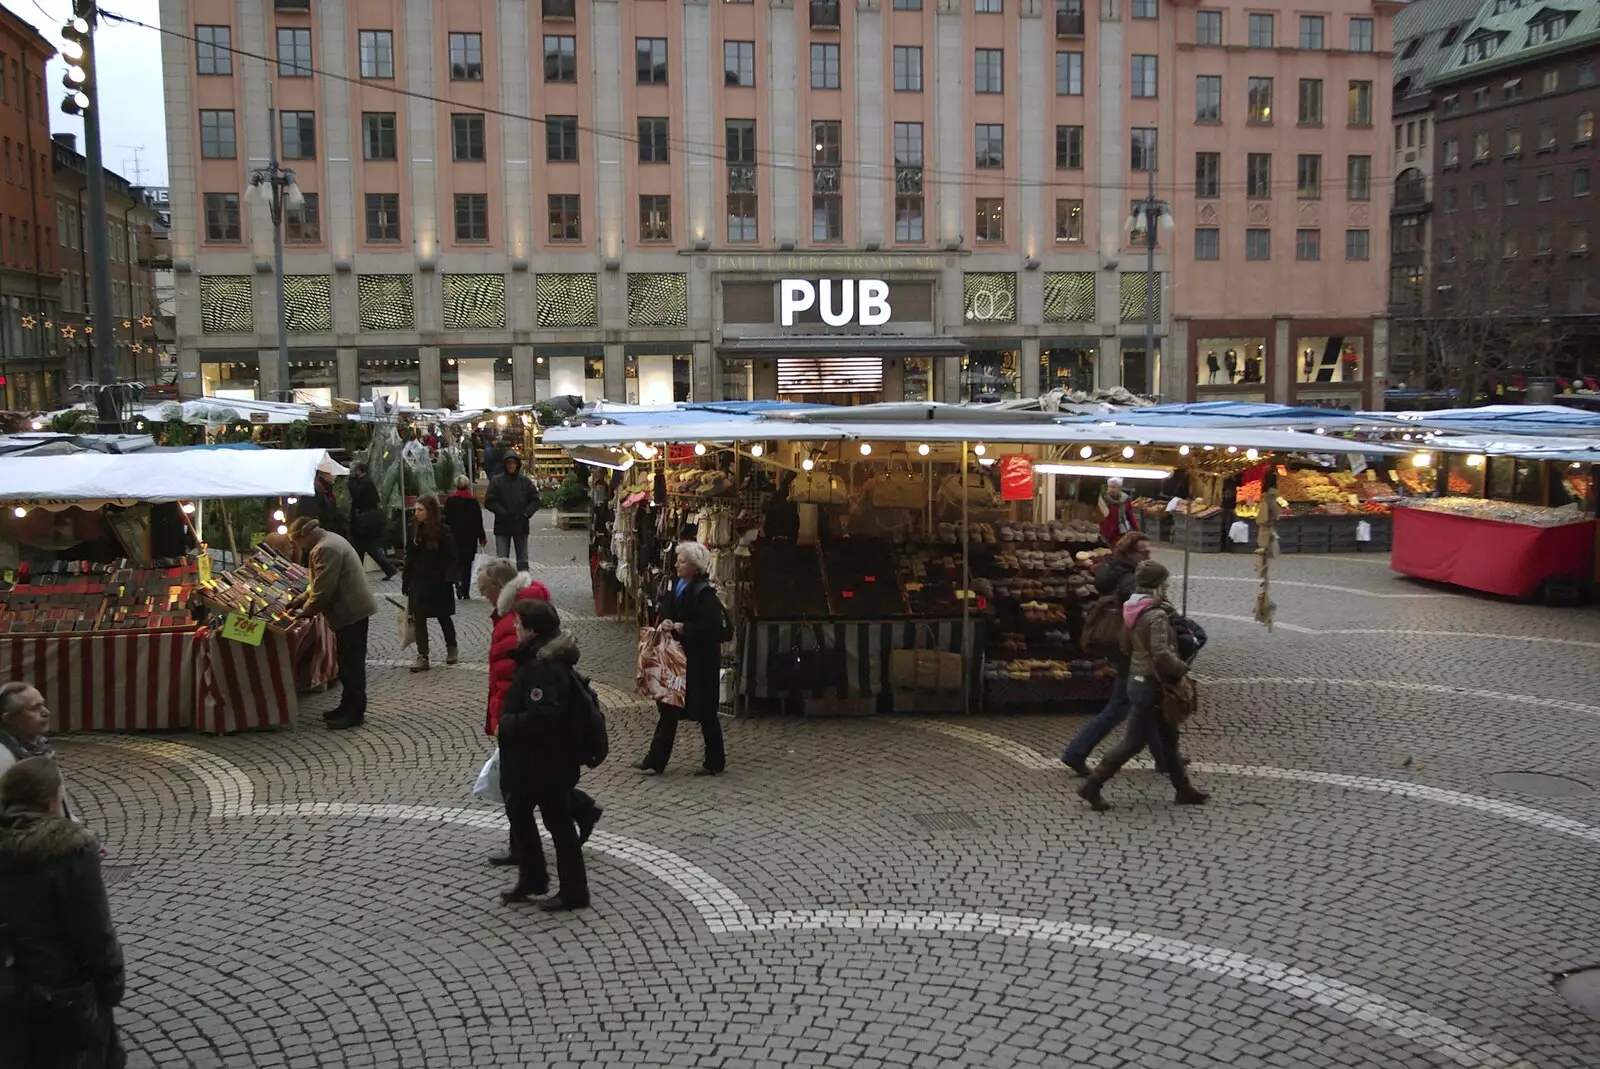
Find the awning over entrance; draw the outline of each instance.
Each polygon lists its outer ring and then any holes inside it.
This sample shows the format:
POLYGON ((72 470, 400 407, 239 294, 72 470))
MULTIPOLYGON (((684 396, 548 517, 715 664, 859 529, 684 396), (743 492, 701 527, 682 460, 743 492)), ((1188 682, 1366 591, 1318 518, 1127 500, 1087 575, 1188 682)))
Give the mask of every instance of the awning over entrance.
POLYGON ((849 354, 859 356, 960 356, 968 351, 967 345, 957 338, 941 336, 913 337, 897 335, 840 335, 829 334, 744 337, 725 340, 718 348, 723 355, 736 358, 761 356, 849 354))

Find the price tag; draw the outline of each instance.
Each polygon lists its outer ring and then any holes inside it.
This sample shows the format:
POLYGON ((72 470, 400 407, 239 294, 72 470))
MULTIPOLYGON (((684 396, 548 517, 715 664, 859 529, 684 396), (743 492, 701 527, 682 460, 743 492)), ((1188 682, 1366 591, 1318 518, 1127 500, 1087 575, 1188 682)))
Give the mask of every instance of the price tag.
POLYGON ((8 584, 14 584, 16 576, 14 571, 10 570, 4 571, 3 580, 8 584))
POLYGON ((228 613, 222 632, 223 638, 243 643, 252 646, 260 646, 263 640, 266 628, 264 621, 233 613, 228 613))
POLYGON ((199 584, 205 586, 211 584, 212 574, 212 563, 208 553, 202 551, 197 558, 197 577, 199 584))

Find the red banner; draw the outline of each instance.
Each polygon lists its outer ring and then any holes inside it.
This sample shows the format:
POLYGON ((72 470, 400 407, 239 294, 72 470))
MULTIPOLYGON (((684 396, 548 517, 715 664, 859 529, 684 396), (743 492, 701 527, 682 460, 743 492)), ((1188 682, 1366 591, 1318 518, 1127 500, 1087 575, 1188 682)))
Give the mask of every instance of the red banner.
POLYGON ((1034 495, 1032 460, 1029 456, 1020 454, 1003 455, 997 460, 1000 475, 1001 497, 1003 501, 1030 501, 1034 495))

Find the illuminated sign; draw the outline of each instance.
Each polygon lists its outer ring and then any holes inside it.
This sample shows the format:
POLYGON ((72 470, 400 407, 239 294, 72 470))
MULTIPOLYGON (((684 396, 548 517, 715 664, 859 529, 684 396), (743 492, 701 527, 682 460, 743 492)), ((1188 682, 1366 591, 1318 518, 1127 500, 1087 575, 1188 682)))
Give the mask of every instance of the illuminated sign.
POLYGON ((887 323, 891 316, 888 282, 878 279, 823 279, 817 282, 801 279, 783 279, 779 284, 779 311, 781 326, 793 326, 798 313, 817 307, 823 322, 830 326, 844 326, 855 322, 862 326, 877 326, 887 323))

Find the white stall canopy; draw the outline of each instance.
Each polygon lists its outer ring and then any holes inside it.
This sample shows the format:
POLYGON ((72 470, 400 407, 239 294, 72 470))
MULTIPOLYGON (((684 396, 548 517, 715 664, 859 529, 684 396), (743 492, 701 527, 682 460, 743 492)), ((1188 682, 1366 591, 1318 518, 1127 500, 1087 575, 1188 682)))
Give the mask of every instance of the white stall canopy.
POLYGON ((322 449, 235 449, 198 448, 125 455, 85 453, 70 456, 9 458, 0 463, 0 500, 6 507, 91 508, 107 504, 125 505, 213 498, 242 498, 311 495, 319 469, 338 475, 344 470, 322 449))

